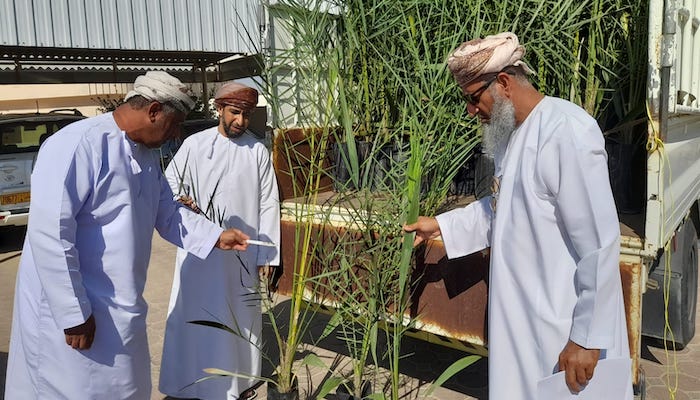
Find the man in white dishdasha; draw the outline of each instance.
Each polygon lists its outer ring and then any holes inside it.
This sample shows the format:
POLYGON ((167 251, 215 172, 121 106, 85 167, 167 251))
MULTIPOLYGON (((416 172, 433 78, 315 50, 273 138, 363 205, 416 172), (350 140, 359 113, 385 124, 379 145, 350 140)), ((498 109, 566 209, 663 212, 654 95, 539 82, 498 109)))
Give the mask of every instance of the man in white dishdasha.
MULTIPOLYGON (((247 252, 238 254, 214 251, 204 260, 195 258, 182 251, 177 252, 176 268, 167 321, 159 387, 160 391, 171 396, 204 399, 252 399, 257 395, 251 387, 261 368, 260 339, 262 322, 258 273, 268 274, 270 266, 278 265, 279 249, 275 247, 250 246, 247 252), (215 378, 189 385, 205 375, 203 368, 218 368, 242 375, 235 378, 215 378), (196 320, 218 321, 236 330, 235 334, 216 328, 187 323, 196 320)), ((258 91, 234 81, 223 85, 214 96, 219 118, 219 125, 187 137, 166 170, 166 176, 174 192, 186 197, 200 208, 203 213, 223 227, 235 227, 256 240, 278 244, 280 237, 280 209, 277 183, 268 150, 247 128, 258 101, 258 91)))
POLYGON ((236 229, 223 229, 175 202, 152 149, 179 133, 179 126, 193 105, 184 84, 165 72, 154 71, 138 77, 125 100, 115 111, 70 124, 47 139, 40 149, 32 176, 29 221, 17 277, 5 394, 6 400, 55 399, 118 399, 141 400, 151 397, 150 358, 146 330, 147 305, 143 296, 154 228, 168 241, 189 251, 197 257, 206 258, 213 248, 245 250, 248 236, 236 229))
MULTIPOLYGON (((450 56, 447 63, 463 94, 470 115, 479 117, 483 125, 483 148, 495 161, 493 194, 469 205, 431 218, 422 217, 404 229, 416 232, 416 244, 441 235, 449 258, 466 255, 490 246, 491 256, 488 305, 489 397, 494 400, 538 400, 537 382, 557 372, 565 371, 566 384, 571 392, 579 393, 592 378, 599 358, 630 358, 619 267, 619 224, 609 181, 604 139, 595 119, 573 103, 540 94, 527 79, 530 69, 521 59, 525 50, 513 33, 506 32, 463 43, 450 56)), ((632 400, 632 385, 630 379, 627 397, 618 400, 632 400)))

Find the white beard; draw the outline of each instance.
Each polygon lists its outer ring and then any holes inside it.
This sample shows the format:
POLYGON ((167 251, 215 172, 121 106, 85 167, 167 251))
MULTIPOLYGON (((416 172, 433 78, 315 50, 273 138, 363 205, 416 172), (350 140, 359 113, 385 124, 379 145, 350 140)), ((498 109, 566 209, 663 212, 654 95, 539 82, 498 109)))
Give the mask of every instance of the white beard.
POLYGON ((516 127, 514 106, 511 101, 501 96, 494 91, 492 94, 494 101, 489 123, 483 124, 482 146, 482 150, 489 158, 494 159, 495 155, 504 152, 511 135, 516 127))

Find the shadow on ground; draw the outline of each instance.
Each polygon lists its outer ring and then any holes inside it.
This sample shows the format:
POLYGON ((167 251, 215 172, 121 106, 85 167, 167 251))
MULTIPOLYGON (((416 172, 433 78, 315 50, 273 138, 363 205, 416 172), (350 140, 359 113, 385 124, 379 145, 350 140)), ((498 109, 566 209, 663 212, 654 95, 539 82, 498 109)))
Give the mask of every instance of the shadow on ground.
POLYGON ((0 399, 4 398, 5 386, 5 374, 7 369, 8 357, 8 353, 6 352, 0 352, 0 370, 3 374, 2 379, 0 379, 0 399))
POLYGON ((0 236, 0 253, 10 252, 15 251, 20 251, 22 248, 24 240, 26 233, 26 227, 22 226, 22 227, 9 226, 11 227, 4 227, 2 233, 0 236))
POLYGON ((650 351, 649 347, 659 347, 663 348, 663 344, 656 339, 646 337, 642 337, 641 348, 641 358, 655 363, 657 364, 661 364, 657 357, 650 351))
MULTIPOLYGON (((418 389, 422 387, 422 391, 454 362, 468 355, 469 353, 405 336, 402 343, 402 357, 399 370, 406 382, 402 386, 402 398, 409 399, 419 398, 418 389)), ((346 361, 341 360, 350 355, 344 342, 338 338, 337 330, 319 342, 316 338, 320 338, 330 318, 329 314, 317 312, 313 317, 303 340, 306 347, 296 358, 301 359, 315 348, 320 352, 324 350, 336 354, 332 361, 328 362, 328 355, 323 360, 336 367, 346 361)), ((459 372, 442 385, 442 387, 482 400, 487 400, 488 377, 487 372, 487 358, 483 358, 459 372)), ((263 360, 263 376, 271 376, 280 356, 268 317, 264 316, 263 350, 269 361, 263 360)), ((288 321, 290 300, 279 303, 273 310, 277 323, 288 321)), ((300 382, 300 387, 307 386, 312 399, 324 382, 300 382)), ((377 354, 385 353, 387 347, 385 338, 381 331, 377 354)), ((388 360, 380 360, 380 367, 389 370, 388 360)), ((328 395, 326 399, 335 400, 336 395, 328 395)), ((328 372, 323 378, 324 381, 331 376, 328 372)), ((387 376, 386 385, 391 385, 387 376)))

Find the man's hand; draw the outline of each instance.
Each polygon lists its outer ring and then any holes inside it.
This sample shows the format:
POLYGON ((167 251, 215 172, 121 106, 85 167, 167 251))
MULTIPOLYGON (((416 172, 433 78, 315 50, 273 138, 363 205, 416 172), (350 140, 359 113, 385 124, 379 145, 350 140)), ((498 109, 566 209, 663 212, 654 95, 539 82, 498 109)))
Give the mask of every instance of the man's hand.
POLYGON ((222 232, 216 244, 216 247, 223 250, 239 250, 243 251, 247 249, 248 245, 246 241, 250 238, 250 237, 238 229, 232 228, 226 230, 222 232))
POLYGON ((188 196, 182 195, 176 200, 180 203, 187 207, 191 210, 198 214, 201 214, 201 210, 196 203, 192 198, 188 196))
POLYGON ((436 238, 441 235, 439 224, 435 218, 420 216, 416 222, 408 225, 404 225, 403 229, 407 232, 416 232, 416 234, 413 245, 416 246, 427 240, 436 238))
POLYGON ((85 350, 90 348, 93 342, 96 328, 94 317, 95 316, 91 315, 83 324, 70 328, 64 329, 66 344, 75 349, 85 350))
POLYGON ((572 393, 577 393, 584 389, 587 383, 591 380, 600 355, 600 349, 587 349, 569 340, 565 347, 559 355, 559 371, 565 371, 565 378, 567 385, 572 393))

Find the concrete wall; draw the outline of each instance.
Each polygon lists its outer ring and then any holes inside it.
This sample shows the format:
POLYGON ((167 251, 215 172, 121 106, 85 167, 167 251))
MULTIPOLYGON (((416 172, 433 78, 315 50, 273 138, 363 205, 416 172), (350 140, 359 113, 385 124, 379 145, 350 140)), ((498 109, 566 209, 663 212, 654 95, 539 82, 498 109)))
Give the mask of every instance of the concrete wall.
POLYGON ((132 85, 122 84, 45 84, 41 85, 1 85, 0 90, 0 113, 47 112, 54 109, 65 108, 76 108, 85 115, 93 116, 98 114, 99 98, 107 99, 111 98, 116 99, 123 98, 132 85))

